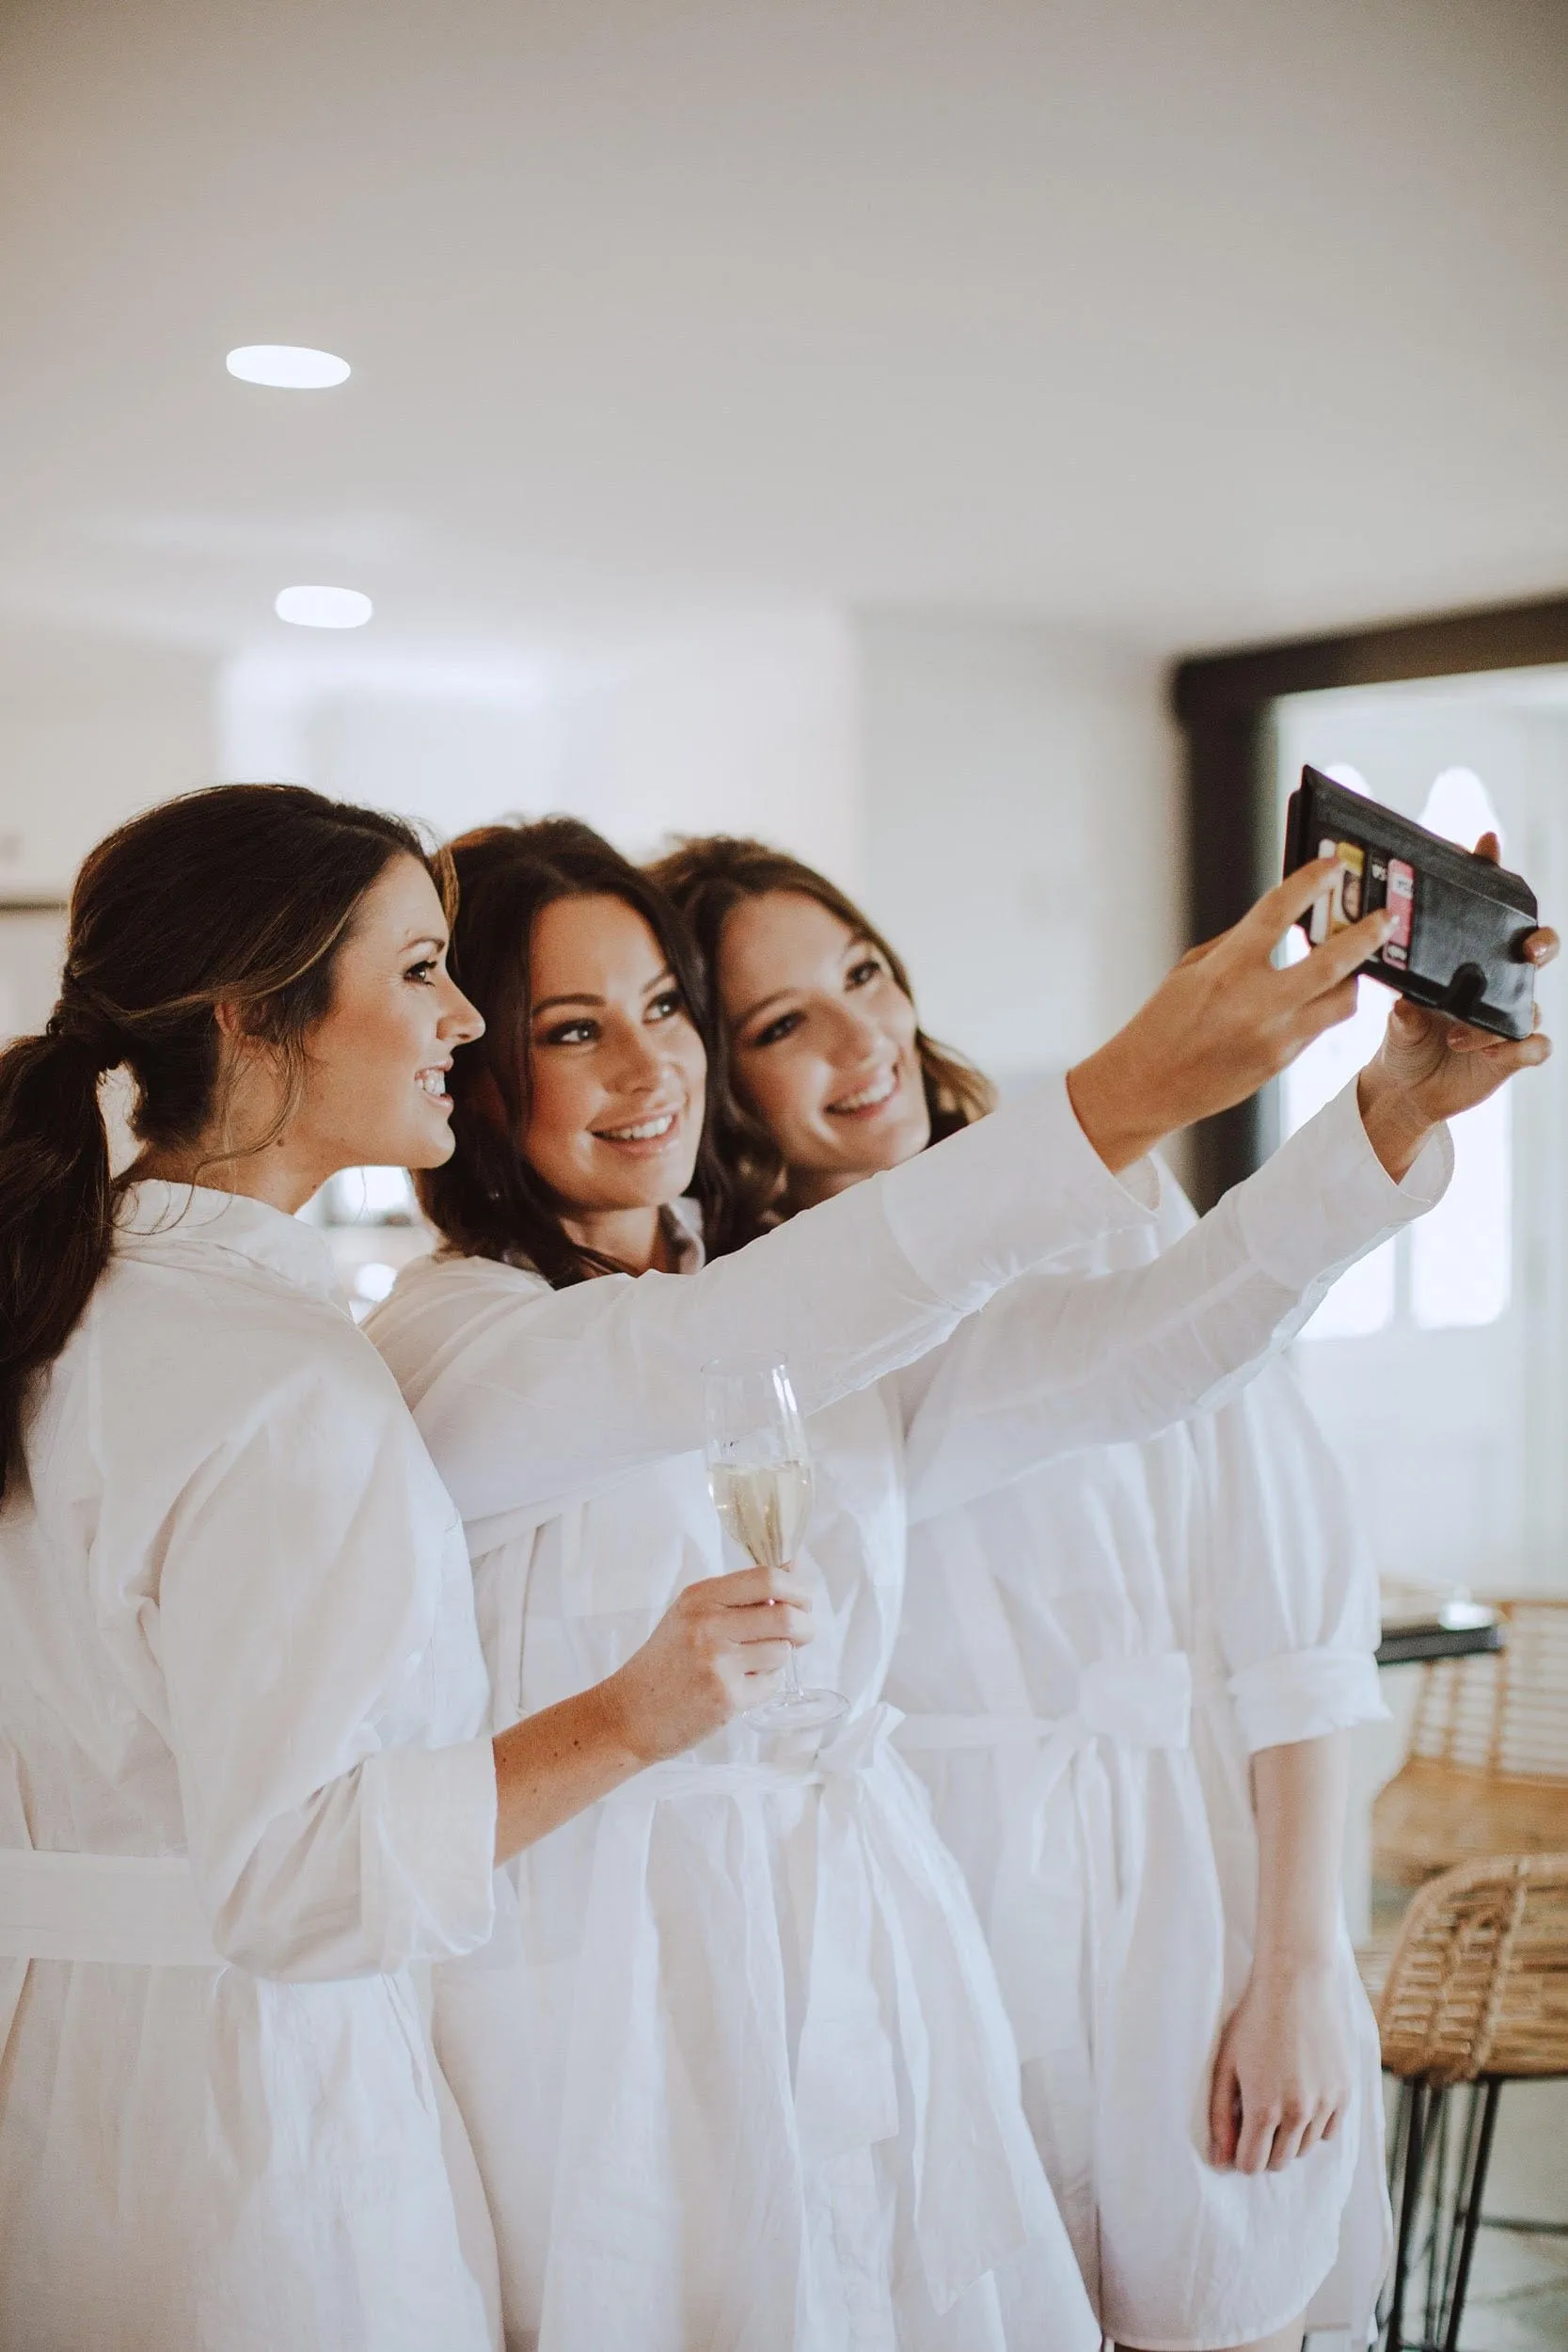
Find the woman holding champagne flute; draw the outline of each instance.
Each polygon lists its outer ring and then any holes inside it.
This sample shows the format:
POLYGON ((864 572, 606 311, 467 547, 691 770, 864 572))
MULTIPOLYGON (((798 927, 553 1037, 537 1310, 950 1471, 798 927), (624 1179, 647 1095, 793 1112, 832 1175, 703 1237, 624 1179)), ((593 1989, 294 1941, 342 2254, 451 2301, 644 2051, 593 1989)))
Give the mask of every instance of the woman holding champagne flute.
MULTIPOLYGON (((990 1459, 968 1443, 942 1459, 911 1455, 910 1587, 887 1688, 905 1716, 896 1739, 929 1784, 938 1823, 974 1892, 1019 2044, 1026 2108, 1101 2322, 1120 2346, 1297 2352, 1305 2324, 1365 2342, 1386 2260, 1378 2040, 1342 1924, 1339 1882, 1347 1725, 1383 1712, 1375 1683, 1376 1582, 1335 1464, 1283 1365, 1212 1411, 1144 1440, 1041 1462, 1027 1379, 999 1385, 990 1459)), ((751 841, 689 841, 655 869, 689 920, 721 996, 731 1089, 720 1144, 736 1181, 712 1246, 732 1246, 921 1152, 931 1136, 990 1106, 984 1080, 920 1031, 903 965, 851 901, 800 862, 751 841)), ((1460 1110, 1546 1051, 1544 1039, 1502 1047, 1403 1008, 1380 1062, 1433 1112, 1460 1110)), ((1015 1284, 925 1363, 927 1414, 973 1385, 964 1344, 1000 1313, 1050 1325, 1064 1296, 1061 1264, 1015 1284)), ((1181 1240, 1194 1219, 1164 1174, 1157 1221, 1101 1239, 1074 1263, 1133 1268, 1181 1240)), ((1528 952, 1544 962, 1556 942, 1538 932, 1528 952)))
POLYGON ((1099 2335, 1021 2107, 1013 2042, 971 1900, 891 1740, 881 1693, 899 1618, 911 1478, 990 1480, 1022 1382, 1036 1454, 1161 1426, 1279 1343, 1340 1269, 1433 1200, 1446 1182, 1446 1149, 1422 1105, 1387 1073, 1312 1125, 1158 1263, 1100 1282, 1071 1282, 1049 1327, 1008 1306, 1025 1270, 1153 1214, 1138 1162, 1161 1134, 1244 1095, 1349 1009, 1379 917, 1279 972, 1270 950, 1332 869, 1309 868, 1170 978, 1121 1033, 1056 1084, 706 1266, 700 1218, 724 1225, 730 1180, 706 1149, 707 1015, 688 937, 659 891, 582 825, 562 818, 460 839, 455 970, 488 1030, 453 1071, 453 1158, 419 1181, 444 1248, 406 1273, 370 1323, 466 1521, 499 1724, 513 1723, 610 1676, 682 1588, 723 1563, 712 1491, 732 1510, 736 1452, 769 1430, 772 1508, 802 1491, 790 1394, 807 1418, 814 1498, 799 1575, 813 1602, 809 1684, 845 1702, 838 1720, 782 1735, 742 1721, 648 1772, 529 1851, 502 1896, 509 1915, 485 1953, 436 1971, 436 2043, 472 2137, 499 2235, 508 2342, 553 2352, 682 2352, 697 2342, 760 2352, 990 2352, 1041 2344, 1091 2352, 1099 2335), (714 1410, 718 1376, 759 1365, 778 1407, 735 1421, 714 1410), (945 1341, 937 1391, 917 1359, 945 1341))
POLYGON ((386 1368, 338 1305, 326 1237, 294 1214, 336 1169, 370 1161, 430 1167, 451 1151, 445 1073, 482 1024, 445 971, 444 870, 400 820, 287 787, 226 786, 139 814, 90 852, 74 885, 59 998, 42 1034, 13 1040, 0 1058, 0 2341, 27 2352, 489 2352, 496 2254, 473 2164, 426 2044, 412 1964, 474 1950, 491 1935, 495 1862, 732 1716, 752 1670, 770 1682, 802 1616, 784 1576, 758 1571, 690 1586, 617 1676, 495 1739, 460 1525, 386 1368), (133 1083, 135 1159, 117 1183, 99 1092, 111 1070, 133 1083))

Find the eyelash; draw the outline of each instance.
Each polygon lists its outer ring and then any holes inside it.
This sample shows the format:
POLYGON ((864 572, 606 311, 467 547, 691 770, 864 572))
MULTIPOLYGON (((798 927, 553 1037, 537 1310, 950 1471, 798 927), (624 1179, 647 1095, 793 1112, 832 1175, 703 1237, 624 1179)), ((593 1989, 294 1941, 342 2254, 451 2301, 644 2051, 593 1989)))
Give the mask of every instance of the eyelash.
MULTIPOLYGON (((563 1023, 546 1032, 541 1041, 544 1045, 563 1045, 594 1042, 599 1034, 598 1025, 586 1015, 576 1020, 563 1023)), ((657 1014, 664 1021, 685 1013, 685 1001, 678 991, 670 991, 653 999, 647 1009, 649 1015, 657 1014)))
POLYGON ((423 959, 405 969, 404 978, 415 985, 432 986, 438 970, 438 963, 436 959, 423 959))
MULTIPOLYGON (((767 1047, 781 1041, 798 1027, 803 1016, 797 1010, 777 1017, 750 1041, 753 1050, 767 1047)), ((874 979, 884 976, 884 967, 879 959, 872 957, 857 962, 846 976, 847 985, 853 988, 864 987, 874 979)))

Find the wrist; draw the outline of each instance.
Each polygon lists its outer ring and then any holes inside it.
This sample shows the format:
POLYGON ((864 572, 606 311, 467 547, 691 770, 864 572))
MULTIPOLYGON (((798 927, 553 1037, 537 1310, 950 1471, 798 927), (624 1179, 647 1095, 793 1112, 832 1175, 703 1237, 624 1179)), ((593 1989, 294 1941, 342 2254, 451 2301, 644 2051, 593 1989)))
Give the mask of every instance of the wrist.
POLYGON ((1357 1084, 1357 1104, 1367 1139, 1383 1168, 1395 1183, 1403 1183, 1439 1122, 1425 1112, 1407 1090, 1391 1082, 1372 1065, 1361 1072, 1357 1084))
POLYGON ((1260 1938, 1255 1949, 1250 1971, 1252 1983, 1277 1991, 1307 1990, 1331 1982, 1337 1973, 1338 1954, 1336 1939, 1316 1932, 1292 1937, 1288 1943, 1260 1938))
POLYGON ((1069 1103, 1086 1139, 1112 1174, 1118 1175, 1156 1148, 1167 1131, 1164 1125, 1150 1122, 1145 1089, 1121 1048, 1121 1038, 1115 1038, 1067 1073, 1066 1083, 1069 1103))
POLYGON ((583 1711, 585 1736, 599 1754, 606 1769, 629 1778, 657 1758, 645 1751, 646 1742, 640 1735, 635 1696, 624 1667, 581 1693, 578 1700, 583 1711))

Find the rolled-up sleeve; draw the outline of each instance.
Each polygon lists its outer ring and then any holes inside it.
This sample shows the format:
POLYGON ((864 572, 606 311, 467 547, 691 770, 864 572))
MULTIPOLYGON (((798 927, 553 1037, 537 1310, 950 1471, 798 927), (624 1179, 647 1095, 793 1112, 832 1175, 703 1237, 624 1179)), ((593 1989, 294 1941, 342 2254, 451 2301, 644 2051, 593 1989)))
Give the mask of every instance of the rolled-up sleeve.
POLYGON ((436 1677, 452 1668, 452 1639, 473 1645, 459 1664, 483 1692, 474 1623, 437 1628, 448 1547, 462 1543, 453 1514, 385 1370, 367 1350, 365 1365, 325 1363, 289 1377, 260 1398, 245 1425, 194 1475, 170 1519, 158 1582, 156 1622, 148 1628, 163 1670, 193 1873, 218 1950, 258 1975, 320 1979, 391 1971, 414 1960, 457 1957, 485 1941, 492 1924, 496 1788, 490 1740, 477 1737, 438 1745, 417 1730, 422 1714, 437 1720, 436 1677))
POLYGON ((1251 1390, 1194 1429, 1204 1471, 1198 1573, 1210 1639, 1217 1649, 1243 1743, 1249 1751, 1312 1739, 1386 1716, 1374 1658, 1379 1636, 1377 1576, 1345 1478, 1288 1364, 1270 1366, 1251 1390))

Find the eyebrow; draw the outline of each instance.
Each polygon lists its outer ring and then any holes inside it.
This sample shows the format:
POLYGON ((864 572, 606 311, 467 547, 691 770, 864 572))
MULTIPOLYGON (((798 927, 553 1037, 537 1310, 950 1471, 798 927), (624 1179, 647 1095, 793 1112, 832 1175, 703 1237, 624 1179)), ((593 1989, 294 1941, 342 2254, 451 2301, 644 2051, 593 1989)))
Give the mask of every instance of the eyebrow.
MULTIPOLYGON (((786 986, 760 999, 746 1011, 737 1017, 735 1025, 736 1031, 743 1029, 762 1013, 766 1008, 797 992, 786 986)), ((840 961, 846 961, 858 948, 877 946, 868 933, 856 934, 847 941, 840 961)))
MULTIPOLYGON (((583 1006, 601 1009, 608 1000, 601 995, 586 992, 569 992, 536 1002, 531 1009, 534 1016, 566 1006, 583 1006)), ((645 998, 675 977, 673 968, 667 964, 644 987, 641 993, 645 998)))
POLYGON ((438 953, 443 952, 449 943, 444 935, 422 933, 413 935, 405 941, 400 952, 405 954, 419 946, 430 946, 438 953))

